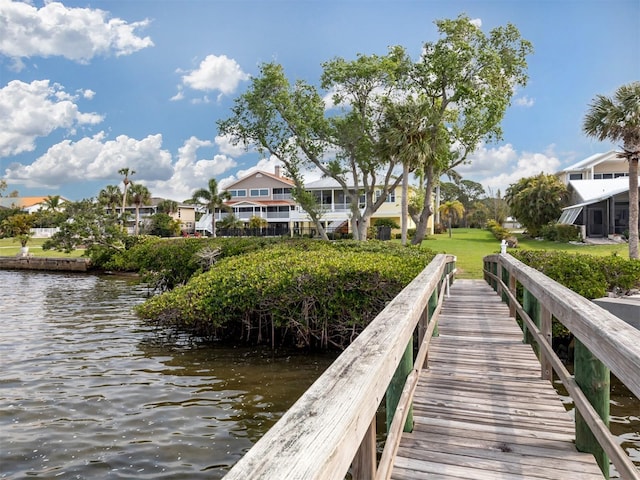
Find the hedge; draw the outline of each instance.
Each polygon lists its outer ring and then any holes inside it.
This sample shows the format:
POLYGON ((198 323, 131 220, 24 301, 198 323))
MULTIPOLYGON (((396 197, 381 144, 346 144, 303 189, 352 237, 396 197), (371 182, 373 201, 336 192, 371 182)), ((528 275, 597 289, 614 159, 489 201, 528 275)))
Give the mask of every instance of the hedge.
POLYGON ((274 244, 253 252, 220 260, 207 272, 192 278, 186 285, 152 298, 137 308, 138 315, 145 320, 175 327, 205 337, 252 343, 269 343, 273 346, 288 345, 316 348, 345 348, 358 334, 435 256, 431 251, 414 247, 404 247, 386 242, 337 242, 299 241, 274 244))
POLYGON ((572 254, 556 251, 531 251, 523 250, 510 252, 517 259, 541 272, 589 300, 605 296, 609 292, 624 294, 633 289, 640 288, 640 260, 627 259, 614 255, 606 257, 581 254, 572 254))

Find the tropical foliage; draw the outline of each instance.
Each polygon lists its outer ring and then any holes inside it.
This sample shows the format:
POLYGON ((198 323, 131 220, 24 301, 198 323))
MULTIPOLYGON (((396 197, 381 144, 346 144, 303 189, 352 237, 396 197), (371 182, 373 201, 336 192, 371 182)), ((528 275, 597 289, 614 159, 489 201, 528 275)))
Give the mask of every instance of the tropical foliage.
POLYGON ((208 189, 202 188, 195 191, 192 196, 192 202, 198 204, 204 204, 212 215, 212 236, 216 238, 216 210, 229 210, 229 208, 224 202, 232 197, 230 195, 227 191, 222 192, 218 192, 218 186, 215 178, 211 178, 208 183, 208 189))
POLYGON ((280 242, 253 252, 220 260, 208 272, 195 276, 184 286, 148 300, 137 310, 141 317, 153 322, 174 326, 205 336, 252 343, 291 344, 301 347, 345 348, 395 295, 419 273, 433 257, 433 253, 425 249, 399 247, 389 243, 373 242, 364 245, 358 242, 332 243, 309 241, 280 242))
POLYGON ((561 214, 562 208, 568 204, 569 195, 566 185, 559 180, 555 175, 542 173, 536 176, 523 178, 508 188, 505 197, 513 215, 526 229, 529 235, 535 237, 540 236, 543 226, 557 221, 561 214))
POLYGON ((19 241, 22 247, 26 247, 31 235, 30 231, 34 224, 35 217, 26 213, 18 213, 4 219, 0 225, 0 232, 2 236, 13 237, 18 241, 19 241))
POLYGON ((628 160, 629 166, 629 258, 640 259, 639 244, 639 205, 638 182, 640 154, 640 82, 636 81, 620 87, 611 98, 599 94, 593 101, 583 123, 583 130, 587 135, 592 136, 600 140, 623 141, 622 151, 619 156, 628 160))
POLYGON ((147 187, 141 184, 132 184, 129 190, 130 197, 129 198, 129 203, 135 207, 135 223, 134 232, 137 236, 140 232, 140 207, 149 203, 151 199, 151 194, 147 187))
POLYGON ((461 202, 457 200, 451 200, 442 204, 439 208, 441 215, 448 220, 448 225, 449 237, 453 236, 452 235, 452 223, 464 217, 465 209, 461 202))
POLYGON ((91 258, 94 265, 101 265, 108 258, 118 251, 124 250, 127 236, 120 225, 116 211, 107 211, 103 205, 90 199, 86 199, 76 202, 69 202, 64 204, 63 220, 60 224, 59 229, 54 235, 43 244, 43 249, 54 249, 68 253, 80 247, 86 248, 87 255, 91 258))
MULTIPOLYGON (((337 58, 324 63, 321 81, 322 92, 304 81, 289 82, 281 66, 273 63, 263 65, 246 93, 236 99, 230 118, 219 123, 220 133, 245 146, 256 145, 261 152, 278 158, 298 187, 294 196, 303 193, 301 171, 313 167, 340 185, 345 198, 351 199, 351 221, 355 239, 364 240, 373 215, 403 179, 404 199, 408 201, 406 180, 408 172, 414 171, 421 180, 419 186, 418 231, 412 243, 420 243, 424 237, 428 220, 432 213, 431 201, 434 183, 441 175, 464 161, 480 142, 500 138, 501 132, 499 125, 516 86, 526 84, 526 58, 532 47, 512 25, 496 28, 486 35, 465 15, 456 19, 435 22, 443 38, 437 42, 424 44, 421 57, 413 63, 401 46, 390 47, 387 55, 358 55, 354 61, 337 58), (330 95, 332 104, 329 110, 325 101, 330 95), (360 207, 360 197, 365 199, 364 208, 360 207)), ((318 217, 319 210, 305 206, 297 197, 322 234, 323 230, 318 217)), ((406 241, 406 215, 412 208, 403 206, 403 240, 406 241)))

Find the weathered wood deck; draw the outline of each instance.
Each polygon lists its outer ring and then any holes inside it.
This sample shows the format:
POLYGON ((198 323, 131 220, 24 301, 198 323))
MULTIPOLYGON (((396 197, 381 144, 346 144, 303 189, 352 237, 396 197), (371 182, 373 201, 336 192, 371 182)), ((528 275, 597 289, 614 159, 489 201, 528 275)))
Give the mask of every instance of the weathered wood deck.
POLYGON ((577 452, 574 446, 574 423, 549 381, 540 379, 540 364, 531 347, 522 343, 522 332, 510 314, 508 308, 485 282, 480 280, 457 280, 452 287, 451 297, 445 300, 439 323, 439 337, 433 338, 429 350, 428 368, 422 371, 414 399, 414 432, 403 434, 391 478, 399 480, 435 478, 442 479, 517 479, 527 478, 580 479, 603 478, 593 456, 577 452))

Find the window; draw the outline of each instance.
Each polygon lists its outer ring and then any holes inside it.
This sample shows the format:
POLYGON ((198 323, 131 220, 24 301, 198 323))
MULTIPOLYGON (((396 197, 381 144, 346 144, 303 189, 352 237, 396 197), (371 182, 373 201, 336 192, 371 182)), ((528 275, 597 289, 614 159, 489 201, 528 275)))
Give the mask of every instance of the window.
POLYGON ((583 174, 581 173, 570 173, 569 176, 569 180, 579 180, 583 179, 583 174))
POLYGON ((269 189, 251 189, 250 192, 250 196, 253 197, 265 197, 269 196, 269 189))
POLYGON ((230 190, 229 192, 232 198, 237 197, 246 197, 246 189, 239 189, 237 190, 230 190))
MULTIPOLYGON (((386 199, 385 202, 390 203, 395 202, 395 189, 388 194, 386 199)), ((376 190, 375 195, 376 201, 379 199, 382 194, 382 190, 376 190)))

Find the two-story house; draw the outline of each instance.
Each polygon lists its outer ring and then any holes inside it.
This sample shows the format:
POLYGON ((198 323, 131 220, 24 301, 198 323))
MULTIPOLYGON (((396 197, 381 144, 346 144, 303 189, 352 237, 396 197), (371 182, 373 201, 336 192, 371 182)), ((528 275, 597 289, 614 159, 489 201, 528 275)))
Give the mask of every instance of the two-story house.
MULTIPOLYGON (((216 221, 220 221, 231 213, 245 224, 253 217, 258 217, 266 221, 269 233, 273 235, 285 235, 292 230, 292 213, 297 208, 291 193, 295 183, 290 179, 281 175, 280 167, 276 167, 274 174, 261 171, 254 172, 229 185, 225 189, 232 198, 224 203, 231 209, 227 212, 223 211, 215 211, 216 221)), ((199 218, 196 227, 197 231, 211 233, 211 212, 199 218)))
MULTIPOLYGON (((351 231, 351 226, 349 222, 351 215, 351 198, 344 191, 341 185, 335 180, 331 178, 323 178, 316 181, 305 184, 305 189, 313 193, 319 203, 323 208, 322 220, 327 232, 339 231, 344 232, 351 231)), ((402 188, 398 186, 386 196, 385 202, 381 206, 373 215, 371 219, 372 224, 378 219, 389 219, 401 226, 401 204, 402 188)), ((304 225, 310 221, 308 215, 301 208, 297 210, 298 216, 297 220, 304 225)), ((365 209, 365 195, 360 195, 359 202, 359 209, 365 209)), ((415 228, 413 221, 409 218, 408 228, 415 228)), ((382 189, 375 191, 378 199, 382 193, 382 189)), ((429 227, 429 232, 433 233, 432 221, 429 227)))
POLYGON ((559 220, 560 224, 572 224, 581 227, 583 238, 610 237, 623 234, 629 229, 629 195, 628 162, 623 158, 619 158, 614 150, 608 152, 594 155, 564 169, 556 174, 560 180, 567 184, 571 195, 571 206, 564 208, 559 220))
MULTIPOLYGON (((261 171, 255 172, 240 179, 225 188, 232 198, 226 204, 232 212, 216 212, 216 221, 221 220, 231 213, 246 224, 254 215, 267 221, 269 235, 297 235, 315 232, 316 227, 305 210, 293 200, 291 193, 294 187, 293 181, 282 175, 280 167, 276 167, 274 174, 261 171)), ((322 179, 305 184, 305 189, 313 193, 323 209, 321 220, 326 231, 346 233, 350 232, 349 220, 351 216, 350 198, 346 196, 340 185, 334 179, 322 179)), ((401 211, 401 188, 397 187, 386 199, 384 203, 373 216, 374 220, 378 218, 388 218, 400 225, 401 211)), ((198 221, 196 227, 198 231, 211 232, 211 214, 206 214, 198 221)), ((361 208, 364 208, 364 196, 361 196, 361 208)), ((414 223, 410 222, 409 228, 414 228, 414 223)))

